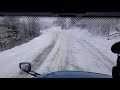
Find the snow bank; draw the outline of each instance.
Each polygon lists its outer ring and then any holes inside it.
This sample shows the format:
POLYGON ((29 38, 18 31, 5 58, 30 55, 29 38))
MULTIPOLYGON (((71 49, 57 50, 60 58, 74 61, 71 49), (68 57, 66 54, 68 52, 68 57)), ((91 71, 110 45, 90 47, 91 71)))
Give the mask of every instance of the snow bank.
POLYGON ((0 77, 3 78, 10 77, 17 74, 20 70, 19 67, 19 63, 22 62, 32 62, 37 56, 38 55, 50 44, 55 37, 55 34, 48 32, 50 33, 45 32, 40 36, 35 38, 29 42, 19 46, 16 46, 16 47, 5 51, 0 53, 0 77))

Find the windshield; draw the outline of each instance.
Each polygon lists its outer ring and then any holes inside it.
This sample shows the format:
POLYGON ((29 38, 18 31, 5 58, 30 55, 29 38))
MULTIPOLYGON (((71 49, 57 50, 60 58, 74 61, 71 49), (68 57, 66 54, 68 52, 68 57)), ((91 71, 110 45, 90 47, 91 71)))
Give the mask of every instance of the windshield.
POLYGON ((43 74, 44 74, 56 71, 79 71, 92 72, 110 75, 112 75, 112 67, 116 65, 116 55, 111 52, 111 46, 116 42, 120 41, 120 18, 108 17, 43 17, 39 16, 35 17, 31 16, 8 16, 2 17, 1 15, 0 20, 0 77, 2 78, 15 77, 19 78, 20 77, 24 78, 32 76, 30 76, 24 72, 21 72, 18 66, 20 62, 30 62, 32 66, 32 70, 38 73, 43 74))

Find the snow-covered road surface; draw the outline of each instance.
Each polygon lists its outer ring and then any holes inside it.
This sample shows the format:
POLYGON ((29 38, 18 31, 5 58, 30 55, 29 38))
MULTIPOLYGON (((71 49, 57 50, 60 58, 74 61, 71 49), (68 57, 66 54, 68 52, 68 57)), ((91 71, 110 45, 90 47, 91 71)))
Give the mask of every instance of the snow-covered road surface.
POLYGON ((42 74, 45 73, 47 73, 55 71, 61 71, 66 70, 80 71, 95 72, 100 73, 107 74, 111 75, 112 69, 113 64, 114 66, 114 62, 113 62, 106 56, 96 48, 88 42, 82 39, 83 38, 78 38, 75 36, 71 35, 71 33, 62 31, 59 35, 59 37, 56 43, 56 44, 48 56, 48 58, 44 60, 43 64, 35 71, 42 74))
POLYGON ((0 53, 0 59, 1 57, 0 64, 0 77, 6 77, 21 78, 28 78, 32 77, 19 69, 19 63, 22 62, 30 62, 32 65, 32 70, 42 74, 48 73, 56 71, 80 71, 93 72, 105 74, 112 75, 112 68, 115 64, 115 60, 113 60, 104 53, 94 45, 92 44, 87 40, 83 37, 79 36, 79 34, 75 34, 74 31, 62 31, 58 28, 60 30, 56 30, 56 28, 51 28, 41 36, 38 37, 25 44, 22 45, 6 51, 0 53))

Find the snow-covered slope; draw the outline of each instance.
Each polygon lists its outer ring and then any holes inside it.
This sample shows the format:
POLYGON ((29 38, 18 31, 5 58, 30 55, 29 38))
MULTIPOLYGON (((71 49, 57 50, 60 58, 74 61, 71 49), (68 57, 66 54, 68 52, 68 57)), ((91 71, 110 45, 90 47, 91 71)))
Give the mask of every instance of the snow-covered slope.
POLYGON ((56 35, 52 33, 45 33, 44 31, 44 34, 40 36, 35 38, 29 42, 24 44, 11 49, 5 51, 0 53, 0 77, 10 77, 15 75, 20 71, 19 67, 19 63, 22 62, 32 62, 45 48, 49 46, 54 39, 55 37, 56 39, 56 35))

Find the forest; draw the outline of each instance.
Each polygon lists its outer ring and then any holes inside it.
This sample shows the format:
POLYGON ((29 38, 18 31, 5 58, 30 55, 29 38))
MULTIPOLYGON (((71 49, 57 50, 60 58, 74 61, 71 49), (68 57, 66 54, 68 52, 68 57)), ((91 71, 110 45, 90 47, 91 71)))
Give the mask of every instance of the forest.
POLYGON ((85 29, 87 30, 94 35, 101 36, 101 37, 105 37, 109 40, 114 37, 116 37, 120 36, 120 18, 116 18, 100 17, 66 17, 55 17, 52 23, 52 24, 48 22, 46 17, 43 18, 42 16, 42 19, 46 19, 47 23, 42 21, 40 17, 21 17, 9 16, 7 17, 0 17, 0 52, 5 50, 10 49, 14 47, 22 44, 27 42, 36 37, 42 34, 41 30, 46 30, 46 29, 51 27, 52 26, 61 26, 62 30, 69 30, 71 28, 77 28, 75 27, 85 30, 85 29))

